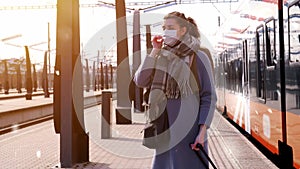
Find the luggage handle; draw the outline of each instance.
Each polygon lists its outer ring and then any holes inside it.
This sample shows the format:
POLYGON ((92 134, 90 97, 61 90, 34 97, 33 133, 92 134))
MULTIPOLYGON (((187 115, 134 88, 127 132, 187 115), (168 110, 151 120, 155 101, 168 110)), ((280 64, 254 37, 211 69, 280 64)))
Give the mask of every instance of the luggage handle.
MULTIPOLYGON (((217 168, 211 159, 206 152, 201 144, 197 144, 196 147, 200 149, 207 159, 214 169, 218 169, 217 168)), ((209 167, 205 162, 203 158, 202 158, 197 150, 194 150, 194 151, 203 164, 207 169, 209 169, 209 167)))

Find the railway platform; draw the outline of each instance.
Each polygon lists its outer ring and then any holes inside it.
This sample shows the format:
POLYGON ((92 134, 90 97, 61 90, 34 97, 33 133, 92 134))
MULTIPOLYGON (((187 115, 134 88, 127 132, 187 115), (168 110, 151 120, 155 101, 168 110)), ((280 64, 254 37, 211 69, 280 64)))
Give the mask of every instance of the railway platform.
MULTIPOLYGON (((100 135, 100 125, 101 105, 85 108, 85 124, 86 130, 89 134, 89 163, 77 164, 72 168, 105 169, 151 169, 153 151, 142 146, 142 132, 144 117, 143 113, 138 113, 132 112, 132 124, 116 124, 114 112, 111 115, 112 123, 111 127, 112 135, 109 139, 101 139, 100 135)), ((60 168, 60 135, 55 133, 53 119, 52 119, 23 128, 14 130, 0 135, 0 169, 8 169, 15 168, 19 169, 47 168, 51 169, 56 168, 60 168)), ((278 168, 268 159, 242 134, 225 119, 220 113, 216 111, 211 128, 208 130, 209 154, 219 169, 273 169, 278 168)), ((35 99, 43 104, 48 99, 35 99)), ((7 107, 4 101, 0 108, 7 107)), ((28 102, 26 105, 34 104, 34 102, 28 102)), ((112 106, 116 106, 115 100, 112 106)))
MULTIPOLYGON (((26 93, 27 93, 25 89, 22 90, 22 93, 17 93, 19 92, 15 89, 11 89, 9 93, 10 94, 4 94, 3 91, 0 91, 0 100, 4 100, 18 98, 23 98, 21 97, 25 98, 26 93)), ((32 93, 33 98, 35 96, 42 96, 44 95, 44 91, 42 89, 38 89, 38 90, 32 93)), ((53 89, 49 90, 49 94, 53 94, 53 90, 51 90, 53 89)))

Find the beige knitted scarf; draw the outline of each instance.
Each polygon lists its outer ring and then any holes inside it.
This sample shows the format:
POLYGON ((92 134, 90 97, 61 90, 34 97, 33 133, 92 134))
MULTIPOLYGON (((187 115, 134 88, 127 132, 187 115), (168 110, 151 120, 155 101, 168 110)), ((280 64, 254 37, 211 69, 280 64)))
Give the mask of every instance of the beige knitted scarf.
POLYGON ((149 114, 150 120, 154 120, 164 111, 166 104, 167 99, 176 99, 190 95, 194 93, 198 88, 190 82, 191 75, 192 73, 190 68, 191 56, 199 50, 200 46, 200 41, 187 33, 177 45, 172 47, 166 46, 162 49, 156 61, 155 70, 149 96, 149 106, 150 104, 149 114))

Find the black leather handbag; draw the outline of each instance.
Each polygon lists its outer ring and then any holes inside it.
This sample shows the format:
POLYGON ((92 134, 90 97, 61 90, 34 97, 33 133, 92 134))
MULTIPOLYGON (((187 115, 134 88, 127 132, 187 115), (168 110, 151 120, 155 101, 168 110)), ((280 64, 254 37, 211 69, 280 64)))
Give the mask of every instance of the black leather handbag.
POLYGON ((159 117, 155 120, 146 124, 144 130, 143 129, 144 133, 143 140, 142 144, 146 147, 150 149, 156 149, 165 146, 169 144, 170 136, 169 128, 168 115, 166 109, 161 115, 160 117, 159 117))
POLYGON ((147 123, 144 129, 143 145, 148 148, 153 149, 154 149, 158 146, 156 145, 157 143, 157 139, 156 141, 157 135, 157 130, 156 125, 152 123, 147 123))

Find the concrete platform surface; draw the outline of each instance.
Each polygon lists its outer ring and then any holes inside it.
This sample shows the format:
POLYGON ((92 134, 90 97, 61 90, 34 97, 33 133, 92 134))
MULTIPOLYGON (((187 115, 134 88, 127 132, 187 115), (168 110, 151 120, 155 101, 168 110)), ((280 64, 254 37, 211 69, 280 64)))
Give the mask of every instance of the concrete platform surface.
MULTIPOLYGON (((115 122, 114 112, 112 115, 112 137, 108 139, 100 139, 101 127, 101 106, 95 106, 85 110, 85 127, 90 139, 89 144, 89 150, 90 162, 81 164, 77 164, 72 168, 105 169, 151 169, 152 158, 154 151, 143 147, 141 143, 142 139, 142 135, 141 131, 144 126, 144 117, 143 113, 132 113, 133 124, 121 125, 117 125, 115 122)), ((16 168, 20 169, 45 168, 60 168, 60 135, 54 132, 53 120, 48 121, 24 128, 16 130, 12 132, 0 135, 0 169, 9 169, 16 168)), ((273 169, 278 168, 270 161, 255 147, 236 129, 225 119, 221 116, 219 112, 216 112, 214 117, 212 126, 209 130, 209 154, 219 169, 273 169)))

